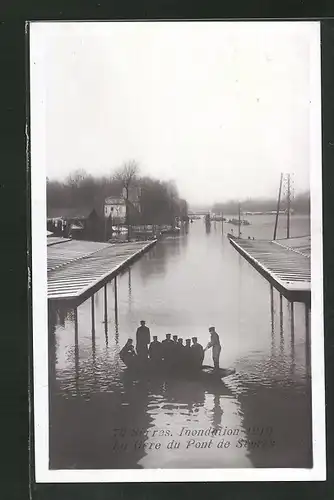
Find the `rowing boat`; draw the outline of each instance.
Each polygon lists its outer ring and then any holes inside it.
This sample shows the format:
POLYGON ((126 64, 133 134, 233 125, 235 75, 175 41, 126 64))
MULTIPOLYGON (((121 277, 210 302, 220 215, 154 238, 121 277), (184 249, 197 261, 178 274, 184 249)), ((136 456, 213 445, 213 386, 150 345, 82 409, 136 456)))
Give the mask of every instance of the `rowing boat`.
POLYGON ((158 365, 152 365, 149 361, 144 364, 140 364, 136 361, 132 360, 132 362, 127 365, 127 372, 132 374, 135 378, 150 377, 148 378, 172 379, 170 378, 197 380, 212 380, 219 381, 235 373, 235 369, 221 368, 217 370, 210 366, 204 364, 200 369, 194 370, 181 370, 169 369, 162 364, 158 365))

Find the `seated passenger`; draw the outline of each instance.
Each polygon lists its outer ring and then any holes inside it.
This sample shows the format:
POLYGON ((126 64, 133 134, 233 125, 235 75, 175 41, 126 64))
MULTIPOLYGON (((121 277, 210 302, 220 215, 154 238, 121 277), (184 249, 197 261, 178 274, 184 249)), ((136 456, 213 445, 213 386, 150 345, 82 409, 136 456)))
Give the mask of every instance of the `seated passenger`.
POLYGON ((193 343, 191 347, 192 354, 192 358, 194 367, 198 369, 202 367, 202 365, 204 358, 204 351, 202 345, 200 345, 197 341, 197 337, 193 337, 192 339, 193 343))
POLYGON ((131 338, 127 340, 127 341, 123 348, 121 350, 119 354, 120 357, 123 362, 128 366, 133 366, 136 361, 137 357, 133 344, 133 340, 131 338))
POLYGON ((160 341, 159 343, 157 336, 153 336, 153 340, 150 345, 149 348, 149 357, 151 361, 155 364, 158 364, 162 359, 162 345, 160 341))

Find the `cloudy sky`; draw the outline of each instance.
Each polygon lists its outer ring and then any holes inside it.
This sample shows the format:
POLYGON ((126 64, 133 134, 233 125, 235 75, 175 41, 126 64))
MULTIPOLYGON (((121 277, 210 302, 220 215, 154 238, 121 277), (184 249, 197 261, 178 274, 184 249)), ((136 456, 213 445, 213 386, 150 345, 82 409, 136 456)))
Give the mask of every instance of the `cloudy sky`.
POLYGON ((130 158, 138 161, 142 172, 163 179, 175 179, 181 194, 192 204, 210 203, 235 198, 277 196, 280 171, 293 173, 296 192, 309 189, 311 87, 310 73, 317 70, 310 57, 311 45, 317 42, 318 25, 314 23, 236 23, 228 22, 136 23, 33 23, 31 30, 31 70, 38 68, 39 88, 44 88, 44 97, 36 108, 32 102, 32 113, 42 113, 45 121, 45 158, 46 176, 63 180, 73 169, 82 168, 93 175, 107 174, 130 158))

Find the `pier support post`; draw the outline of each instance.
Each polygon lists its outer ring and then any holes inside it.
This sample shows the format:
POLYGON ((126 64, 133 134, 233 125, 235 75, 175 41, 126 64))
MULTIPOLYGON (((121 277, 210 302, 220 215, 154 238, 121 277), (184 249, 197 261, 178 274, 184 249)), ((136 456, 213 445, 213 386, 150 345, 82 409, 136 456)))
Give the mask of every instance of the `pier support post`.
POLYGON ((104 285, 104 321, 106 324, 108 320, 107 309, 107 285, 104 285))
POLYGON ((270 285, 270 299, 271 317, 271 331, 273 335, 274 333, 274 292, 273 287, 274 286, 270 285))
POLYGON ((271 323, 271 355, 274 356, 275 346, 275 319, 274 300, 274 289, 272 285, 270 284, 270 303, 271 323))
POLYGON ((290 312, 291 330, 291 343, 292 341, 294 345, 294 302, 290 302, 290 312))
POLYGON ((74 314, 75 340, 74 338, 75 344, 74 354, 75 358, 75 377, 77 393, 79 389, 79 352, 78 331, 78 317, 77 308, 76 306, 74 310, 74 314))
MULTIPOLYGON (((114 281, 114 302, 115 322, 115 338, 117 344, 118 342, 118 301, 117 282, 117 276, 115 276, 114 281)), ((131 285, 131 278, 129 273, 129 288, 131 285)), ((129 289, 129 294, 130 292, 130 287, 129 289)))
POLYGON ((310 373, 311 363, 311 354, 310 350, 311 350, 310 334, 309 313, 309 308, 307 304, 305 304, 305 353, 306 373, 308 374, 310 373))
POLYGON ((93 363, 94 373, 95 375, 96 355, 96 350, 95 331, 95 294, 93 294, 91 298, 91 310, 92 330, 92 355, 93 363))
POLYGON ((284 348, 284 338, 283 319, 283 297, 281 293, 280 294, 280 352, 281 356, 283 356, 284 348))
POLYGON ((281 336, 283 333, 283 297, 281 293, 280 294, 280 330, 281 336))
POLYGON ((131 284, 132 286, 131 281, 131 269, 129 266, 128 273, 128 287, 129 301, 131 301, 131 295, 132 289, 131 284))
POLYGON ((92 330, 92 337, 95 336, 95 302, 95 295, 92 295, 91 300, 91 312, 92 330))
POLYGON ((56 377, 56 361, 57 357, 56 348, 56 312, 53 307, 52 303, 48 303, 48 345, 49 367, 49 386, 52 387, 55 385, 56 377))
POLYGON ((295 371, 295 339, 294 334, 295 336, 294 327, 294 302, 290 302, 290 315, 291 335, 290 341, 291 355, 291 374, 293 375, 295 371))
POLYGON ((108 284, 104 285, 104 317, 105 335, 106 345, 108 345, 108 319, 107 306, 108 308, 107 301, 107 285, 108 284))

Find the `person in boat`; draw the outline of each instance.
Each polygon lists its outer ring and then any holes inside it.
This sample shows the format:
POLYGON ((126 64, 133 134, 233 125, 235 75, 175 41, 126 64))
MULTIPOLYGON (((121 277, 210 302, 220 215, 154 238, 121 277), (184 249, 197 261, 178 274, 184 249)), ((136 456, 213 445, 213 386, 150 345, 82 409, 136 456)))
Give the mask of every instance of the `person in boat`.
POLYGON ((166 338, 162 341, 161 346, 162 344, 162 355, 163 361, 165 365, 167 368, 171 366, 173 357, 174 349, 173 341, 171 339, 171 334, 166 334, 166 338))
POLYGON ((179 337, 177 343, 175 353, 174 363, 173 364, 177 371, 181 371, 184 370, 185 366, 185 360, 184 351, 185 347, 183 343, 183 338, 179 337))
POLYGON ((192 340, 193 343, 191 347, 193 364, 195 369, 199 369, 203 366, 202 365, 204 358, 204 351, 202 345, 198 343, 198 341, 197 337, 193 337, 192 340))
POLYGON ((158 337, 157 336, 153 336, 153 340, 150 345, 149 348, 149 356, 150 360, 154 366, 158 366, 160 362, 161 364, 162 358, 162 346, 161 342, 158 341, 158 337))
POLYGON ((191 339, 186 339, 186 342, 183 351, 183 360, 184 366, 187 372, 193 369, 194 365, 193 363, 193 359, 191 347, 191 339))
POLYGON ((172 340, 173 344, 171 346, 171 362, 173 367, 177 368, 178 360, 177 362, 178 350, 178 335, 174 335, 172 336, 172 340))
POLYGON ((204 352, 209 349, 212 348, 212 355, 214 367, 214 370, 217 371, 219 370, 219 361, 221 350, 221 346, 219 336, 217 332, 215 331, 215 327, 211 327, 209 328, 210 336, 210 342, 209 342, 204 350, 204 352))
POLYGON ((141 360, 147 360, 148 356, 148 347, 150 343, 150 331, 148 327, 146 325, 144 320, 140 320, 140 327, 138 327, 136 334, 136 350, 138 355, 141 360))
POLYGON ((133 339, 129 338, 124 346, 121 350, 119 355, 122 361, 128 366, 134 365, 136 361, 137 357, 133 344, 133 339))

